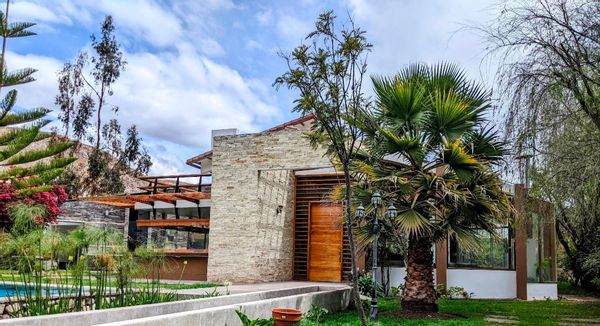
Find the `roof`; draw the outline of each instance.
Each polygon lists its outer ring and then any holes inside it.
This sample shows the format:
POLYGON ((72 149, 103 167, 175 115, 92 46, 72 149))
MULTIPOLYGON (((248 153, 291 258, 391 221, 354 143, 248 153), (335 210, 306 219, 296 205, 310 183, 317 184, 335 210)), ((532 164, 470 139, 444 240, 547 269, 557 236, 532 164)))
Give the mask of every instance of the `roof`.
MULTIPOLYGON (((282 130, 288 127, 303 123, 308 121, 314 119, 315 115, 311 113, 307 115, 294 119, 271 128, 261 132, 273 132, 282 130)), ((186 161, 186 164, 195 167, 199 168, 201 164, 201 160, 208 158, 212 156, 212 150, 210 150, 191 158, 186 161)))

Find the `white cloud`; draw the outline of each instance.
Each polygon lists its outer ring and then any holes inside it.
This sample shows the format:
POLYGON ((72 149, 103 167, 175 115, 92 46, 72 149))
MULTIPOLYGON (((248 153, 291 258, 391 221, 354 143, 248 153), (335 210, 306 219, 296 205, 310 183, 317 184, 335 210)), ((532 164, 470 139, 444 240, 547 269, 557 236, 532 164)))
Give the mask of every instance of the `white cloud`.
POLYGON ((405 1, 385 0, 376 2, 364 0, 348 0, 348 4, 358 26, 367 31, 367 37, 374 46, 373 51, 369 58, 370 73, 391 74, 396 72, 407 64, 416 62, 435 63, 442 60, 456 63, 466 70, 470 77, 478 79, 488 77, 481 75, 480 67, 481 61, 484 56, 484 47, 483 40, 472 31, 462 29, 467 24, 483 23, 492 18, 493 11, 491 7, 496 0, 465 0, 405 1))
POLYGON ((297 45, 304 41, 307 34, 311 32, 313 22, 309 21, 301 20, 291 15, 281 13, 277 19, 276 27, 277 31, 284 40, 290 44, 297 45))
MULTIPOLYGON (((246 132, 254 132, 260 130, 261 121, 270 121, 277 118, 279 114, 269 94, 269 87, 258 81, 246 79, 236 71, 199 54, 190 47, 181 46, 176 52, 150 53, 125 53, 128 63, 126 70, 114 86, 115 95, 108 99, 109 104, 121 107, 118 116, 124 128, 135 123, 142 136, 146 138, 155 162, 153 173, 172 173, 176 169, 183 169, 185 159, 210 148, 210 130, 234 127, 246 132), (166 148, 166 153, 159 150, 166 148)), ((62 66, 62 62, 49 57, 9 53, 7 59, 10 67, 32 67, 40 70, 35 76, 37 81, 20 87, 18 105, 28 108, 42 106, 54 109, 54 97, 57 91, 56 74, 62 66)), ((105 111, 104 120, 108 120, 112 113, 105 111)), ((59 113, 54 111, 53 117, 59 113)))
POLYGON ((258 23, 264 26, 269 25, 272 23, 273 19, 273 9, 269 8, 258 12, 255 16, 258 23))

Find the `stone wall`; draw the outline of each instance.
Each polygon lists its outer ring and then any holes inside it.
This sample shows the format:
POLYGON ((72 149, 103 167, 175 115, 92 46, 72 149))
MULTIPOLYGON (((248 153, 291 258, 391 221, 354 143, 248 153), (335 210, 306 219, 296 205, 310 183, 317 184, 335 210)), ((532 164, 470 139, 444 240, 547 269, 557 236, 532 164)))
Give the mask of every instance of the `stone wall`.
POLYGON ((59 222, 59 226, 66 225, 84 224, 97 227, 111 227, 124 233, 126 232, 127 218, 127 209, 94 203, 79 201, 67 201, 60 208, 62 212, 58 218, 59 222))
POLYGON ((212 199, 208 270, 208 281, 229 280, 235 282, 279 281, 292 279, 294 229, 294 170, 298 169, 328 166, 330 162, 322 149, 318 150, 313 149, 305 137, 306 128, 299 126, 290 126, 281 130, 252 134, 215 137, 213 145, 212 178, 212 199))

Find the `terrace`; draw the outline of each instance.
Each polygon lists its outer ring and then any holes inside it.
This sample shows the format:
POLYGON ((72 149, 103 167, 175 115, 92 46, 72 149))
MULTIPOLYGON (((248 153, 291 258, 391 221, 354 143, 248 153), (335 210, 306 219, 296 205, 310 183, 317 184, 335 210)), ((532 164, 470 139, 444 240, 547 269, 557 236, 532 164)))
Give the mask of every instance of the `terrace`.
POLYGON ((211 197, 210 193, 212 180, 211 174, 191 174, 152 176, 143 176, 138 178, 148 184, 139 187, 141 192, 129 195, 82 198, 83 201, 129 209, 129 219, 128 230, 129 248, 133 250, 140 246, 161 247, 170 258, 171 266, 165 272, 165 278, 179 278, 184 268, 184 262, 188 262, 194 268, 188 268, 183 275, 183 279, 206 280, 206 261, 208 254, 211 197))

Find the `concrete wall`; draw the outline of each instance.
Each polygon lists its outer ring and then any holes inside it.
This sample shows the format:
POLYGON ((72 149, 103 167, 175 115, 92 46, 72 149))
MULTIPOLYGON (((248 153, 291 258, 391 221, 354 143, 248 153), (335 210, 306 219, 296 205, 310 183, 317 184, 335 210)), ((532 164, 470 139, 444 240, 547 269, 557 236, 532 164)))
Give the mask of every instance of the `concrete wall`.
POLYGON ((283 307, 298 308, 305 311, 313 304, 335 311, 342 310, 347 307, 350 299, 350 287, 303 286, 295 288, 238 294, 215 297, 146 305, 90 311, 0 320, 0 325, 27 326, 58 326, 73 325, 82 326, 108 324, 113 325, 241 325, 234 309, 241 309, 252 318, 268 318, 272 307, 283 307))
MULTIPOLYGON (((472 269, 465 269, 449 268, 447 271, 447 287, 455 286, 464 288, 468 292, 473 294, 473 298, 480 299, 512 299, 516 298, 516 276, 515 271, 492 270, 472 269)), ((401 284, 404 284, 406 275, 406 268, 402 267, 390 267, 390 281, 389 286, 396 287, 401 284)), ((437 277, 434 269, 434 279, 437 277)))
POLYGON ((557 284, 555 283, 527 283, 527 300, 547 300, 545 299, 558 300, 557 284))
POLYGON ((272 318, 272 308, 289 308, 296 309, 306 312, 314 305, 324 308, 332 312, 340 311, 346 309, 350 303, 351 293, 349 288, 319 292, 315 292, 251 302, 242 304, 225 306, 178 313, 111 323, 101 324, 107 326, 119 326, 130 325, 157 326, 178 325, 182 326, 211 325, 242 325, 240 320, 235 311, 240 310, 251 319, 261 318, 265 319, 272 318))
POLYGON ((475 269, 448 268, 447 273, 447 287, 462 287, 468 292, 473 294, 473 298, 482 299, 512 299, 516 298, 516 272, 514 271, 475 269))
POLYGON ((209 246, 208 281, 217 281, 252 282, 290 280, 292 276, 293 246, 294 237, 293 232, 294 219, 293 214, 294 195, 293 191, 294 169, 331 165, 329 159, 323 156, 325 151, 312 149, 305 137, 306 126, 291 126, 282 130, 252 134, 214 137, 213 145, 210 242, 209 246))
MULTIPOLYGON (((406 271, 406 267, 389 267, 390 271, 389 274, 390 281, 388 285, 390 287, 397 287, 400 285, 405 283, 406 271)), ((434 268, 433 273, 434 283, 436 280, 436 271, 434 268)), ((378 271, 377 280, 381 283, 381 275, 378 271)), ((387 277, 387 266, 384 270, 384 277, 387 277)), ((370 270, 371 266, 366 266, 366 270, 370 270)))

